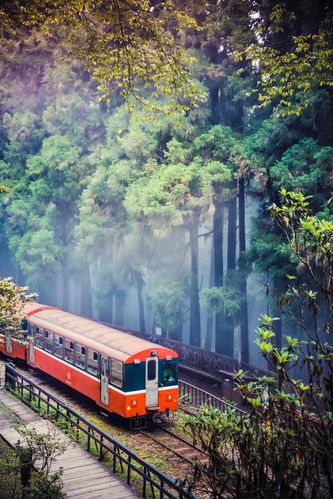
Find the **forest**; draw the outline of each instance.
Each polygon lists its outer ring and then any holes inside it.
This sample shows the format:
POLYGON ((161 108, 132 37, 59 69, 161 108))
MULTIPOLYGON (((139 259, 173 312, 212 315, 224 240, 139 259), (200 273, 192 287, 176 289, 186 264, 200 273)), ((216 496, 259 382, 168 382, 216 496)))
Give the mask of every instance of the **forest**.
MULTIPOLYGON (((37 7, 48 2, 31 2, 30 23, 20 19, 14 8, 19 2, 4 2, 0 40, 0 182, 4 191, 0 199, 0 277, 12 276, 16 283, 38 293, 38 301, 105 322, 180 341, 254 364, 263 362, 254 341, 259 315, 266 313, 280 319, 275 322, 276 346, 282 348, 290 331, 302 339, 302 327, 284 312, 278 297, 295 282, 308 282, 306 267, 294 252, 283 228, 290 213, 274 223, 270 207, 280 207, 290 192, 304 196, 317 221, 332 220, 333 164, 333 69, 332 6, 328 0, 279 2, 272 0, 209 0, 205 2, 164 2, 117 2, 112 40, 102 28, 99 39, 87 13, 92 35, 87 41, 79 24, 70 32, 67 9, 58 25, 50 12, 37 7), (151 43, 149 27, 156 38, 151 43)), ((322 303, 323 322, 329 316, 322 303)), ((101 9, 96 24, 103 21, 101 9)))

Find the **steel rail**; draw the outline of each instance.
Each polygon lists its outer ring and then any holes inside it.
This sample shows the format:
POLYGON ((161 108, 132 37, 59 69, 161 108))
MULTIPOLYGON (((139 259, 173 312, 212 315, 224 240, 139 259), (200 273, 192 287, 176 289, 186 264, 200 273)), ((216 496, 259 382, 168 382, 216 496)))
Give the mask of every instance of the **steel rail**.
MULTIPOLYGON (((193 459, 190 459, 185 456, 171 446, 160 440, 155 436, 149 432, 145 431, 141 431, 141 434, 155 442, 174 454, 182 460, 192 465, 193 463, 193 459)), ((166 433, 176 440, 178 442, 180 442, 185 445, 192 450, 194 450, 209 459, 209 455, 204 451, 187 440, 172 432, 162 427, 158 427, 158 432, 166 433)))

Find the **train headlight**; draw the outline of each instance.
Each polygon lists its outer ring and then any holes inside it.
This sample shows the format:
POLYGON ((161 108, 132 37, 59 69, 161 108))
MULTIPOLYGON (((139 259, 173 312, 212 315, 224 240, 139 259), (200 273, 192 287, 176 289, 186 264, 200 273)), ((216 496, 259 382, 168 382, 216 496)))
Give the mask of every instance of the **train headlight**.
POLYGON ((171 401, 173 397, 171 396, 173 395, 169 394, 167 396, 167 400, 170 401, 171 401))
POLYGON ((135 399, 131 401, 131 405, 134 407, 137 406, 137 399, 136 401, 135 399))

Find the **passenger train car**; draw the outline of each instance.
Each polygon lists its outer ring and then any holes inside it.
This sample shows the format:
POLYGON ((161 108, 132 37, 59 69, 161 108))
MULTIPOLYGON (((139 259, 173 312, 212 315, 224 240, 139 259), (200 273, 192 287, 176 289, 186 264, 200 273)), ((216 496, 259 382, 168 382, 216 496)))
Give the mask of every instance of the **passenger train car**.
POLYGON ((99 406, 130 421, 132 428, 146 427, 149 422, 160 423, 167 418, 169 412, 177 409, 178 403, 177 365, 178 355, 172 350, 98 323, 60 310, 56 308, 30 302, 25 308, 27 332, 25 341, 3 336, 0 342, 0 351, 9 357, 23 359, 31 366, 48 374, 95 401, 99 406))

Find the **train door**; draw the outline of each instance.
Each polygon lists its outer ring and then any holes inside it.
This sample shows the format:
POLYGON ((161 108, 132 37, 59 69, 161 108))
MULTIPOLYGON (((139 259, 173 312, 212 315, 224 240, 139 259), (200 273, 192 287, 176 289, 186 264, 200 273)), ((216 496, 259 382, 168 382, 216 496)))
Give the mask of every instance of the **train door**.
POLYGON ((6 333, 5 336, 5 347, 6 353, 11 354, 12 354, 12 343, 10 334, 6 333))
POLYGON ((104 405, 108 405, 109 403, 108 383, 109 379, 109 377, 108 358, 101 355, 101 368, 100 391, 100 397, 101 401, 104 405))
POLYGON ((149 408, 157 408, 158 406, 158 357, 150 357, 146 359, 146 406, 149 410, 149 408))
POLYGON ((28 354, 27 363, 33 366, 34 364, 35 347, 34 342, 34 338, 31 336, 29 336, 28 339, 28 354))

